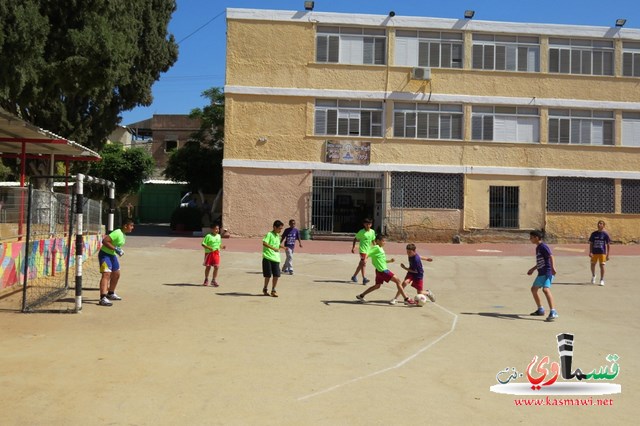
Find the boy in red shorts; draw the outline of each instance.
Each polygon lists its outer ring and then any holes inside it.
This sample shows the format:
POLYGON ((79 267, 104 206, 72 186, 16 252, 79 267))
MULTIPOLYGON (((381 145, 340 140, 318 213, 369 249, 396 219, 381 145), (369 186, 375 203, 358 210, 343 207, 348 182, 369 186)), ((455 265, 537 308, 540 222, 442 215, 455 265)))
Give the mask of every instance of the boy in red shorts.
POLYGON ((415 305, 414 301, 408 298, 402 286, 400 281, 392 272, 387 269, 387 262, 391 263, 395 261, 393 258, 387 259, 383 248, 385 244, 385 239, 383 235, 378 235, 375 240, 376 244, 371 246, 367 254, 371 259, 376 270, 375 281, 375 285, 368 288, 361 294, 357 295, 356 298, 359 302, 364 303, 366 302, 365 297, 368 294, 380 288, 383 283, 391 281, 396 284, 399 293, 404 299, 404 303, 407 305, 415 305))
POLYGON ((218 274, 220 261, 220 254, 219 252, 220 248, 224 249, 227 247, 221 245, 221 237, 219 233, 220 228, 218 224, 214 224, 211 229, 211 233, 208 233, 204 238, 201 244, 204 249, 204 259, 203 266, 205 266, 205 279, 203 283, 204 287, 209 285, 209 274, 212 266, 214 268, 211 284, 214 288, 219 286, 216 279, 218 274))
MULTIPOLYGON (((422 262, 420 255, 416 251, 416 245, 411 243, 406 246, 409 263, 408 267, 402 263, 401 266, 407 273, 402 284, 403 288, 409 284, 416 289, 417 294, 424 294, 431 302, 435 302, 435 297, 429 289, 423 289, 424 272, 422 262)), ((394 298, 389 303, 393 305, 397 304, 397 299, 400 295, 399 291, 394 298)), ((432 262, 433 258, 424 258, 428 262, 432 262)))

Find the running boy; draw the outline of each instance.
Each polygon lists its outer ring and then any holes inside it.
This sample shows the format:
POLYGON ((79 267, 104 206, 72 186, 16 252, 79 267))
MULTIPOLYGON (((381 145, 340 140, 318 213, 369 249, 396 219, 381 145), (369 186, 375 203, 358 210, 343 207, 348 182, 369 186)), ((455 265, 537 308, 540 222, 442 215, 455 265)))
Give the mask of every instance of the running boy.
POLYGON ((294 272, 292 264, 293 258, 293 254, 295 246, 297 240, 300 248, 302 247, 299 230, 295 227, 296 223, 292 218, 289 222, 289 228, 285 229, 282 235, 282 239, 284 242, 285 251, 286 255, 286 259, 281 272, 287 273, 292 276, 294 272))
POLYGON ((362 303, 366 303, 365 296, 368 294, 380 288, 383 283, 391 281, 395 283, 399 294, 402 295, 405 305, 412 305, 416 304, 413 300, 408 298, 399 280, 387 267, 387 262, 391 263, 395 261, 393 258, 387 259, 383 248, 385 244, 385 237, 381 235, 377 235, 375 243, 366 254, 372 259, 372 263, 376 269, 375 284, 367 289, 361 294, 357 295, 356 299, 362 303))
MULTIPOLYGON (((404 281, 402 283, 402 287, 404 288, 409 284, 416 289, 417 294, 424 294, 431 302, 435 302, 435 297, 429 289, 423 289, 423 281, 424 273, 421 256, 416 251, 416 245, 411 243, 406 246, 406 249, 409 262, 408 267, 401 263, 402 268, 407 271, 404 281)), ((388 303, 395 305, 400 294, 399 291, 394 298, 388 303)), ((433 258, 424 258, 428 262, 432 262, 433 258)))
POLYGON ((203 266, 205 266, 205 279, 203 283, 204 287, 209 285, 209 275, 211 267, 213 267, 213 274, 211 284, 214 288, 219 286, 216 279, 218 274, 220 261, 220 254, 219 252, 220 248, 226 249, 226 246, 221 246, 221 237, 219 233, 220 228, 218 224, 213 224, 211 228, 211 232, 205 236, 201 244, 204 249, 204 259, 203 266))
POLYGON ((536 265, 526 272, 530 276, 537 268, 538 274, 532 285, 531 292, 538 309, 530 314, 534 316, 543 316, 545 312, 538 294, 539 289, 541 288, 547 300, 550 310, 547 321, 552 321, 559 317, 554 307, 554 303, 550 288, 554 277, 556 273, 553 256, 549 247, 542 241, 544 236, 542 231, 535 230, 530 232, 530 241, 536 245, 536 265))
POLYGON ((284 227, 284 223, 277 219, 273 224, 273 230, 267 233, 263 240, 263 254, 262 265, 264 281, 263 291, 263 295, 267 296, 278 297, 276 290, 276 285, 281 274, 280 267, 280 255, 279 250, 283 248, 281 244, 280 234, 284 227), (268 291, 269 280, 272 279, 272 290, 270 295, 268 291))
POLYGON ((360 259, 356 270, 351 279, 351 280, 357 284, 358 280, 357 276, 360 271, 363 279, 363 285, 366 285, 370 280, 365 277, 365 270, 367 257, 367 253, 376 238, 375 232, 372 228, 372 221, 369 217, 363 220, 363 228, 355 236, 352 247, 351 252, 355 254, 355 248, 356 242, 359 242, 359 253, 360 259))
POLYGON ((591 234, 589 240, 589 252, 592 276, 591 281, 592 285, 596 283, 596 276, 595 271, 596 263, 599 263, 600 269, 600 286, 604 286, 605 264, 609 260, 610 248, 610 238, 605 229, 605 222, 601 219, 597 224, 598 229, 591 234))

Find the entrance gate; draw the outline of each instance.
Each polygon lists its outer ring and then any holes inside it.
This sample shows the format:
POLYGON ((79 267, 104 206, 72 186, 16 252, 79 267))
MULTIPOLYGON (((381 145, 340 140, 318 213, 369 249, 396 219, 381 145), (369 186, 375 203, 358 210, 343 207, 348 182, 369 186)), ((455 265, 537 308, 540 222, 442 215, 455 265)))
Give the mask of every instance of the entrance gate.
POLYGON ((362 221, 366 216, 374 220, 373 228, 379 231, 383 226, 382 220, 384 216, 384 173, 362 172, 314 171, 313 176, 311 204, 311 220, 315 234, 346 233, 356 233, 362 226, 362 221))

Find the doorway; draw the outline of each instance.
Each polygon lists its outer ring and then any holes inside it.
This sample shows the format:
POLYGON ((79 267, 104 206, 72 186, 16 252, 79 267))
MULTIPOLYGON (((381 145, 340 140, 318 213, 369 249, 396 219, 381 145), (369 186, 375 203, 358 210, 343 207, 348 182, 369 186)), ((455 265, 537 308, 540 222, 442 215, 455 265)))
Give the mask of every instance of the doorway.
POLYGON ((315 171, 313 176, 312 201, 311 215, 315 233, 355 233, 362 228, 362 220, 367 217, 374 220, 373 229, 379 229, 382 224, 382 200, 383 174, 379 173, 349 172, 315 171))

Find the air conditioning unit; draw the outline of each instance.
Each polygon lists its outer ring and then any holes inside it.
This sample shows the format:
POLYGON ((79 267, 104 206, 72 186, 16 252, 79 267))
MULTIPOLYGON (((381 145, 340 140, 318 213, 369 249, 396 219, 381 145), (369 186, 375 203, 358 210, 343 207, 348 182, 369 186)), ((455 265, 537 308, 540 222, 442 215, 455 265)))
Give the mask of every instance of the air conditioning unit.
POLYGON ((411 74, 411 78, 415 80, 431 80, 431 68, 427 67, 414 67, 412 70, 411 74))

